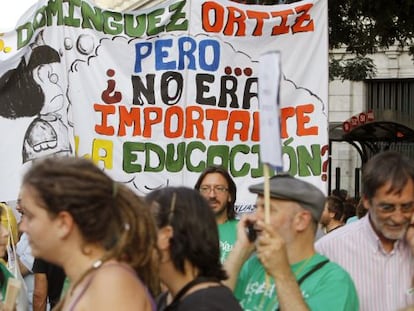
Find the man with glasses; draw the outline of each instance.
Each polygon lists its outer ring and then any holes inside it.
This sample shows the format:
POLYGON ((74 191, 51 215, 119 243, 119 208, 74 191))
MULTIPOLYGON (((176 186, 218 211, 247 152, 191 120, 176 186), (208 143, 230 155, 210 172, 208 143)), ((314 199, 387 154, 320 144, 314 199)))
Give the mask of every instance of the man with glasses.
POLYGON ((223 262, 233 247, 237 236, 237 225, 238 221, 235 218, 234 204, 236 200, 236 186, 232 178, 226 169, 220 166, 209 166, 200 175, 195 185, 195 189, 199 191, 206 199, 215 215, 216 221, 218 226, 220 242, 221 262, 223 262))
POLYGON ((413 279, 414 275, 414 173, 414 161, 399 153, 391 151, 387 151, 376 155, 368 161, 363 169, 362 183, 363 189, 363 205, 368 211, 367 215, 360 220, 342 227, 317 241, 316 250, 341 265, 348 271, 355 283, 360 301, 361 311, 382 311, 397 310, 414 303, 413 279))

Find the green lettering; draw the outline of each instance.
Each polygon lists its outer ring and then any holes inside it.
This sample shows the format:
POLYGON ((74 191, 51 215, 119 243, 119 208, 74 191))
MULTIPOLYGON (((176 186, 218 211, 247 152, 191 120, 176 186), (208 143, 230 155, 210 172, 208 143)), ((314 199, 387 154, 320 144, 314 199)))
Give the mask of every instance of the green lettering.
POLYGON ((148 14, 147 18, 148 20, 147 35, 152 36, 152 35, 156 35, 160 33, 164 30, 164 26, 163 25, 159 26, 157 26, 162 20, 162 18, 161 18, 163 14, 165 9, 161 8, 153 11, 148 14))
POLYGON ((117 22, 122 21, 122 14, 118 12, 104 11, 102 15, 103 17, 103 30, 105 34, 116 35, 118 35, 122 33, 123 29, 123 27, 121 23, 117 23, 117 22))
MULTIPOLYGON (((236 158, 237 153, 248 154, 249 154, 250 150, 248 146, 246 145, 236 145, 231 149, 230 154, 230 162, 229 160, 230 166, 230 172, 232 176, 236 177, 240 177, 247 176, 249 172, 251 166, 247 163, 243 163, 240 169, 238 171, 235 167, 236 161, 235 156, 236 158)), ((237 162, 238 165, 241 162, 237 162)))
POLYGON ((62 25, 63 23, 63 15, 62 4, 62 0, 49 0, 46 12, 47 16, 47 25, 50 26, 52 25, 53 19, 52 17, 57 15, 57 25, 62 25))
POLYGON ((322 162, 320 152, 320 145, 311 145, 311 155, 306 146, 297 146, 298 161, 299 171, 299 176, 319 176, 321 173, 321 168, 322 162))
POLYGON ((16 29, 17 33, 17 48, 19 49, 23 47, 28 44, 32 37, 34 32, 33 30, 32 23, 30 22, 28 22, 23 25, 20 26, 16 29))
POLYGON ((290 175, 295 176, 298 172, 298 163, 297 159, 296 150, 291 146, 288 145, 294 141, 293 137, 292 137, 288 139, 286 139, 283 143, 282 152, 282 156, 287 156, 289 159, 289 167, 288 171, 290 175))
POLYGON ((206 150, 206 148, 204 144, 200 142, 194 141, 189 143, 187 147, 186 158, 186 165, 189 171, 193 172, 197 172, 200 173, 205 169, 206 165, 205 161, 201 161, 196 165, 191 163, 191 161, 192 155, 191 157, 192 152, 196 149, 200 150, 203 154, 206 150))
POLYGON ((80 20, 79 18, 75 18, 75 7, 81 7, 81 0, 70 0, 69 3, 68 16, 64 17, 64 24, 68 26, 76 27, 80 27, 80 20))
POLYGON ((136 152, 141 152, 145 150, 145 146, 144 143, 130 142, 125 142, 123 145, 123 170, 127 173, 134 173, 141 172, 143 167, 139 164, 133 163, 138 160, 138 156, 136 152))
POLYGON ((207 164, 208 166, 216 164, 226 166, 229 160, 229 147, 224 145, 220 145, 214 146, 215 145, 208 147, 207 156, 207 164), (220 164, 213 161, 217 158, 221 160, 220 164))
POLYGON ((34 16, 35 16, 32 23, 33 29, 35 30, 46 25, 46 7, 44 6, 37 10, 34 16))
POLYGON ((260 160, 260 155, 259 157, 260 151, 260 146, 259 144, 251 146, 251 150, 252 154, 257 154, 257 162, 258 166, 254 168, 252 166, 251 173, 251 177, 254 178, 262 177, 264 175, 263 170, 263 165, 261 161, 260 160))
POLYGON ((186 3, 186 1, 182 1, 172 4, 169 8, 169 12, 174 12, 171 17, 169 22, 166 27, 166 31, 188 30, 188 20, 185 18, 186 16, 182 9, 183 9, 186 3), (184 19, 184 21, 183 22, 179 24, 180 19, 184 19))
POLYGON ((147 15, 143 14, 137 16, 130 14, 125 14, 124 17, 125 34, 131 37, 135 37, 137 38, 142 36, 145 34, 146 26, 146 16, 147 15), (135 24, 135 20, 136 22, 136 27, 135 24))
POLYGON ((166 170, 169 172, 179 172, 183 169, 184 165, 185 149, 185 142, 182 142, 177 145, 177 151, 176 153, 174 152, 175 146, 174 144, 168 144, 167 146, 166 159, 166 170))
POLYGON ((162 171, 165 165, 165 153, 163 149, 159 146, 155 144, 151 143, 147 143, 146 145, 145 154, 145 169, 143 170, 150 172, 158 172, 162 171), (150 162, 156 158, 151 156, 151 152, 157 156, 158 156, 158 166, 152 167, 150 162))
POLYGON ((104 22, 103 21, 102 10, 99 8, 91 6, 86 2, 82 2, 81 12, 82 16, 82 28, 84 28, 95 29, 99 31, 103 31, 103 26, 104 22))

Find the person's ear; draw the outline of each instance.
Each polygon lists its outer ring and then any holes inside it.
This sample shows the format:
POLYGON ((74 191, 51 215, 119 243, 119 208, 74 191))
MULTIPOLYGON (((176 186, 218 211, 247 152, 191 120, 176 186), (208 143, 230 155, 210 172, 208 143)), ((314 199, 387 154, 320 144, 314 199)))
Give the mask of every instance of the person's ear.
POLYGON ((70 233, 73 229, 75 224, 74 220, 72 216, 69 212, 65 211, 62 211, 57 215, 55 220, 57 224, 57 237, 63 239, 65 239, 70 233))
POLYGON ((363 208, 367 210, 370 208, 371 204, 370 199, 369 199, 364 195, 362 199, 363 208))
POLYGON ((158 248, 161 250, 166 250, 170 248, 170 240, 173 236, 173 230, 172 226, 168 225, 161 228, 158 231, 158 248))
POLYGON ((305 231, 310 225, 313 220, 310 212, 306 210, 305 210, 298 212, 295 216, 295 217, 294 221, 296 230, 299 232, 305 231))

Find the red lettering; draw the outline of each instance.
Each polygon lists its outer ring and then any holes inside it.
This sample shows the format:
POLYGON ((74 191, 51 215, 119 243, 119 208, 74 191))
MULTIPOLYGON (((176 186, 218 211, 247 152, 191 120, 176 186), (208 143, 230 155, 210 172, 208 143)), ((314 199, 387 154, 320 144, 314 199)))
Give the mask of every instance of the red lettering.
POLYGON ((248 111, 232 111, 229 118, 226 139, 226 141, 231 141, 233 140, 235 135, 238 134, 241 141, 245 141, 248 139, 248 135, 250 119, 250 112, 248 111), (236 126, 238 123, 240 126, 236 126))
POLYGON ((218 141, 218 126, 220 121, 227 120, 229 112, 227 110, 213 109, 207 109, 206 112, 206 119, 212 121, 212 125, 209 139, 213 141, 218 141))
POLYGON ((297 135, 299 136, 314 135, 318 135, 318 126, 314 126, 307 128, 304 126, 309 123, 310 119, 310 118, 307 114, 312 113, 314 110, 314 105, 312 104, 307 104, 305 105, 297 106, 296 110, 297 116, 297 135))
POLYGON ((292 10, 283 10, 285 11, 281 11, 271 12, 272 17, 279 17, 281 18, 281 22, 280 25, 275 25, 272 29, 272 35, 277 35, 289 33, 289 26, 287 25, 288 17, 288 16, 293 14, 295 12, 292 10))
POLYGON ((292 27, 292 31, 293 33, 314 31, 314 24, 313 20, 309 14, 308 15, 309 10, 313 7, 313 4, 306 4, 301 6, 297 6, 295 9, 298 14, 295 23, 292 27))
POLYGON ((258 141, 260 140, 259 131, 260 120, 259 119, 259 111, 258 113, 257 111, 253 113, 253 128, 251 136, 251 140, 254 141, 258 141))
POLYGON ((310 11, 313 6, 312 2, 309 4, 299 5, 294 8, 280 11, 261 11, 247 10, 245 11, 241 8, 233 6, 223 6, 216 2, 208 1, 203 3, 202 8, 202 21, 203 29, 207 32, 217 33, 221 32, 227 36, 256 36, 269 35, 274 36, 286 34, 290 32, 294 34, 300 32, 309 32, 314 31, 314 20, 311 18, 310 11), (289 19, 290 15, 296 18, 293 22, 293 18, 289 19))
POLYGON ((136 107, 132 107, 130 111, 128 111, 127 107, 123 106, 119 106, 119 123, 118 136, 125 136, 126 134, 126 127, 133 127, 133 131, 132 135, 135 136, 141 135, 140 113, 140 109, 136 107))
POLYGON ((249 19, 255 19, 256 21, 256 26, 252 34, 254 36, 261 36, 263 32, 263 27, 264 21, 265 19, 269 19, 269 16, 267 12, 261 12, 257 11, 247 10, 246 12, 249 19))
POLYGON ((194 106, 190 106, 186 108, 186 126, 184 136, 184 138, 191 138, 195 137, 194 135, 194 131, 193 129, 195 128, 197 133, 196 137, 200 139, 205 139, 204 132, 204 127, 202 122, 204 121, 203 114, 203 109, 200 107, 194 106), (194 116, 194 113, 198 114, 198 117, 194 116))
POLYGON ((162 121, 162 115, 163 109, 159 107, 149 107, 144 109, 144 126, 143 135, 141 136, 149 138, 152 137, 152 125, 159 123, 162 121))
POLYGON ((111 105, 107 105, 97 104, 95 102, 94 106, 94 110, 102 113, 101 124, 99 124, 95 125, 95 130, 98 134, 111 136, 114 135, 115 130, 113 126, 108 126, 108 122, 107 121, 108 115, 115 114, 115 106, 111 105))
POLYGON ((243 10, 240 9, 235 7, 228 7, 228 18, 227 23, 223 31, 224 35, 230 36, 233 35, 234 31, 234 26, 236 23, 237 27, 237 32, 234 34, 237 36, 245 36, 246 34, 245 29, 246 31, 245 19, 246 21, 246 16, 243 10))
POLYGON ((281 108, 281 138, 286 138, 288 137, 287 128, 287 120, 295 115, 295 109, 292 107, 288 107, 284 108, 281 108))
POLYGON ((183 132, 184 126, 183 127, 184 121, 184 115, 183 111, 181 107, 173 106, 167 109, 165 113, 164 132, 165 137, 172 138, 177 138, 181 136, 183 132), (172 130, 172 124, 171 119, 176 116, 176 121, 177 127, 175 131, 172 130))
POLYGON ((224 22, 224 8, 219 4, 215 2, 210 2, 208 1, 203 3, 202 8, 202 21, 203 29, 207 32, 219 33, 222 30, 224 22), (211 24, 211 19, 213 19, 213 24, 211 24))

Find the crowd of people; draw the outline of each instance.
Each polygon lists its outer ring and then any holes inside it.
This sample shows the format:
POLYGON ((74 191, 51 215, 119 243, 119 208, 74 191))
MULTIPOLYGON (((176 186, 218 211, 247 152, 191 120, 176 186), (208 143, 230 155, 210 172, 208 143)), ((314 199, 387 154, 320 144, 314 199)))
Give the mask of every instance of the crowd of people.
POLYGON ((0 249, 0 311, 84 310, 288 310, 399 311, 414 305, 414 161, 397 152, 385 151, 371 158, 363 167, 361 199, 356 203, 349 199, 345 192, 338 191, 326 197, 322 191, 310 183, 283 173, 276 174, 266 182, 251 185, 248 190, 257 196, 255 212, 236 218, 235 207, 238 187, 225 167, 213 165, 203 171, 193 187, 169 186, 155 190, 142 197, 125 185, 117 182, 89 160, 75 157, 55 157, 36 161, 23 177, 16 208, 22 217, 17 220, 6 204, 1 204, 0 249), (17 263, 25 295, 17 295, 11 310, 7 300, 10 280, 19 278, 10 267, 11 262, 17 263))

